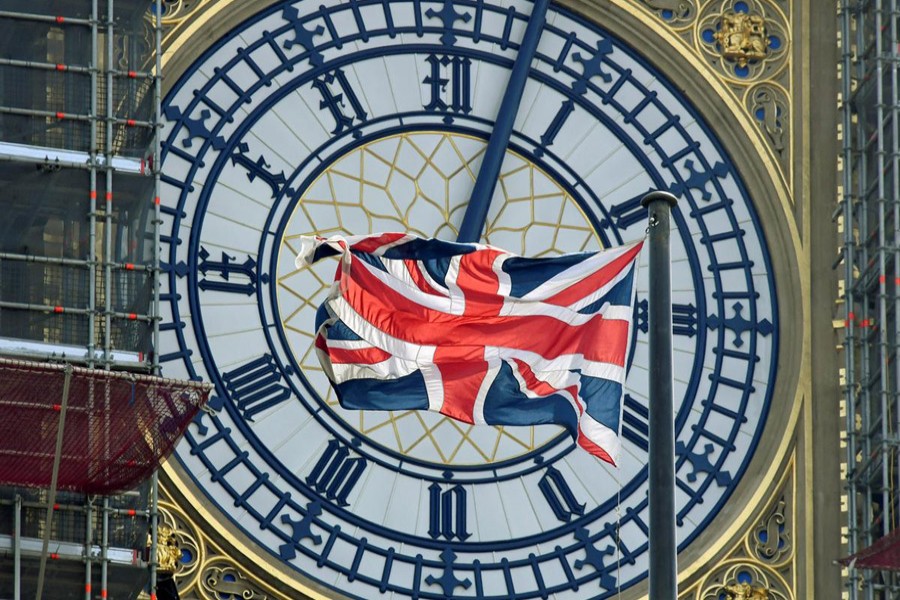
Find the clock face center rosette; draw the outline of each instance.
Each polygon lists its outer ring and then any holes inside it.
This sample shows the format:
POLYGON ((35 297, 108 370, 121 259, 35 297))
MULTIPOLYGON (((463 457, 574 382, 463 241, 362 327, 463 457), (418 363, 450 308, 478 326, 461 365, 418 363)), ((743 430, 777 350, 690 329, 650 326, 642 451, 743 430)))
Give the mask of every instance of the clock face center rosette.
MULTIPOLYGON (((420 236, 455 240, 486 149, 486 140, 456 132, 422 131, 385 136, 362 144, 325 166, 311 184, 301 191, 281 235, 275 278, 278 318, 293 359, 322 404, 343 422, 352 432, 401 455, 437 465, 456 466, 491 464, 518 458, 561 438, 562 428, 551 425, 532 427, 497 427, 468 425, 427 411, 357 411, 342 408, 319 363, 314 346, 315 311, 329 292, 337 262, 331 259, 298 270, 293 263, 303 235, 344 236, 393 231, 408 232, 420 236)), ((491 204, 482 241, 524 256, 554 256, 569 252, 600 250, 603 245, 572 193, 538 165, 512 150, 508 150, 491 204)))

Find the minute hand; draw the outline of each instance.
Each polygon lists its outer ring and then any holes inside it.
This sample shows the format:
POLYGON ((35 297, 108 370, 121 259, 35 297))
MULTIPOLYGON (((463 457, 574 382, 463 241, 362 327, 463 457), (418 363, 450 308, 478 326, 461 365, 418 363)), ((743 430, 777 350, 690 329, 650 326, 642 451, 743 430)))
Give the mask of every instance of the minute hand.
POLYGON ((486 148, 484 157, 457 238, 461 242, 476 242, 480 239, 492 197, 509 141, 531 65, 546 18, 549 0, 535 0, 533 10, 531 14, 515 61, 507 88, 502 100, 497 118, 486 148))

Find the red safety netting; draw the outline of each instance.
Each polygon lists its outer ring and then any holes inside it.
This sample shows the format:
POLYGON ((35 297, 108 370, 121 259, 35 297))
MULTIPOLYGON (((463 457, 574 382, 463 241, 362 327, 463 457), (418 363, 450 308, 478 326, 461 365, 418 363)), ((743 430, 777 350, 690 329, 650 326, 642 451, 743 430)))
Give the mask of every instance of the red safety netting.
POLYGON ((50 488, 68 368, 70 372, 57 485, 59 489, 105 495, 130 489, 149 477, 169 455, 191 421, 208 399, 210 385, 120 372, 0 359, 0 484, 50 488))
POLYGON ((838 561, 847 567, 851 565, 858 569, 890 570, 895 571, 900 570, 900 529, 895 529, 868 547, 854 554, 838 561))

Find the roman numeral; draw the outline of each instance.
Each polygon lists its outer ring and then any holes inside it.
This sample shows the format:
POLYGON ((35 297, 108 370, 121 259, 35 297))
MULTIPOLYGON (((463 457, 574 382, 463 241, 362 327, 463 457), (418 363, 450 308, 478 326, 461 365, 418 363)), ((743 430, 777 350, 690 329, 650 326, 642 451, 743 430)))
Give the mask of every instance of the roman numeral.
POLYGON ((286 185, 287 181, 283 170, 277 174, 271 170, 271 166, 265 159, 261 153, 255 161, 248 156, 249 146, 246 142, 241 142, 230 156, 233 167, 239 165, 247 171, 247 177, 250 182, 258 179, 268 185, 271 191, 271 198, 276 198, 286 185))
POLYGON ((621 203, 611 206, 608 211, 610 216, 609 220, 604 220, 602 224, 608 228, 611 224, 620 230, 626 229, 638 223, 644 223, 648 220, 647 209, 641 205, 641 199, 647 194, 645 192, 621 203))
MULTIPOLYGON (((684 304, 672 303, 673 334, 689 337, 696 335, 697 329, 697 312, 693 304, 684 304)), ((635 305, 634 318, 635 329, 647 334, 649 328, 648 319, 648 300, 644 298, 636 301, 635 305)))
MULTIPOLYGON (((471 99, 471 60, 467 57, 462 57, 430 54, 426 60, 430 67, 430 74, 421 82, 429 86, 430 94, 430 102, 423 107, 427 110, 437 112, 469 114, 472 110, 471 99)), ((443 119, 445 123, 452 123, 453 119, 452 115, 448 114, 443 119)))
POLYGON ((467 532, 467 500, 465 488, 458 484, 447 490, 442 491, 441 485, 436 482, 429 487, 430 526, 428 533, 433 540, 442 537, 447 540, 457 539, 464 541, 472 535, 467 532))
POLYGON ((672 303, 673 335, 683 335, 689 337, 693 337, 696 333, 696 327, 697 321, 696 308, 691 304, 680 304, 672 303))
POLYGON ((574 110, 574 102, 571 98, 564 101, 551 122, 545 131, 540 137, 541 145, 535 150, 535 154, 540 157, 544 154, 546 148, 553 144, 560 131, 567 120, 574 110))
POLYGON ((241 263, 236 262, 236 257, 228 255, 223 250, 220 260, 210 260, 211 254, 201 246, 198 256, 200 260, 197 269, 204 277, 197 284, 200 289, 206 291, 216 291, 228 293, 244 294, 248 296, 255 294, 257 284, 256 263, 254 259, 248 255, 246 259, 241 263), (216 274, 219 279, 209 279, 207 276, 216 274))
POLYGON ((324 453, 317 462, 310 474, 306 479, 306 483, 318 492, 324 494, 327 499, 335 501, 341 506, 349 506, 347 498, 359 480, 367 465, 367 461, 361 457, 350 458, 350 450, 334 438, 329 443, 324 453))
POLYGON ((561 472, 551 465, 539 481, 538 486, 554 514, 560 521, 569 522, 574 515, 584 515, 585 504, 579 504, 561 472))
POLYGON ((644 406, 629 395, 625 393, 623 401, 623 409, 621 431, 621 435, 626 439, 646 452, 649 447, 649 412, 648 408, 644 406))
POLYGON ((281 384, 282 376, 271 355, 266 354, 261 357, 231 371, 222 374, 226 388, 232 400, 244 418, 248 421, 253 421, 254 416, 285 401, 291 397, 290 389, 281 384))
MULTIPOLYGON (((331 134, 337 134, 354 126, 354 121, 365 122, 368 114, 364 111, 357 95, 350 85, 346 76, 340 68, 317 79, 312 82, 313 87, 319 91, 322 97, 319 105, 320 109, 328 109, 336 124, 331 134), (343 111, 348 103, 353 114, 348 114, 343 111)), ((353 132, 353 137, 358 138, 362 133, 357 130, 353 132)))

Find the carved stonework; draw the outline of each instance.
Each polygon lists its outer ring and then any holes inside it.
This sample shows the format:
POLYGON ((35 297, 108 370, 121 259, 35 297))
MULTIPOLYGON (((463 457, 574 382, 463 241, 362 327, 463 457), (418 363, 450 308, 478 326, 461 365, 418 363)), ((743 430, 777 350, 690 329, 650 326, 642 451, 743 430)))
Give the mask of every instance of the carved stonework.
POLYGON ((715 576, 699 591, 698 600, 793 600, 794 596, 787 584, 774 570, 750 563, 729 561, 719 569, 715 576))
POLYGON ((759 81, 778 78, 787 65, 789 56, 789 40, 787 18, 777 6, 765 0, 727 0, 723 2, 712 2, 703 7, 696 22, 697 47, 717 68, 726 80, 739 86, 745 86, 759 81))
POLYGON ((748 522, 748 528, 735 543, 720 559, 711 561, 711 568, 694 581, 684 582, 680 600, 798 600, 789 582, 794 581, 797 556, 794 543, 795 483, 795 465, 792 460, 784 469, 784 477, 763 505, 763 509, 748 522))
POLYGON ((222 558, 217 558, 210 561, 203 570, 201 581, 202 588, 207 593, 208 597, 223 600, 265 600, 270 597, 262 592, 232 561, 222 558))
MULTIPOLYGON (((178 539, 171 528, 165 525, 161 525, 158 529, 156 555, 158 568, 159 572, 174 573, 180 568, 181 556, 178 539)), ((148 549, 150 546, 151 542, 148 538, 148 549)))
POLYGON ((763 60, 767 56, 769 41, 766 32, 766 26, 765 19, 758 15, 752 15, 736 12, 730 12, 722 15, 718 30, 713 35, 719 45, 720 51, 725 58, 734 62, 740 67, 746 67, 750 62, 763 60))
POLYGON ((642 0, 647 7, 655 11, 658 17, 669 26, 676 29, 681 27, 688 26, 692 23, 695 18, 697 13, 696 0, 642 0))
POLYGON ((754 116, 768 139, 772 147, 781 157, 786 152, 785 139, 789 130, 789 102, 787 92, 776 84, 763 83, 750 88, 745 95, 745 104, 750 114, 754 116))
MULTIPOLYGON (((216 0, 161 0, 161 24, 164 48, 166 44, 166 39, 169 34, 182 23, 190 21, 196 13, 200 12, 210 6, 216 0)), ((143 43, 149 48, 155 46, 155 32, 154 28, 157 16, 151 2, 150 7, 145 14, 143 33, 143 43)), ((150 64, 129 67, 120 64, 120 68, 139 68, 143 70, 152 70, 154 65, 150 64)))
POLYGON ((724 600, 769 600, 769 594, 767 589, 762 587, 754 587, 746 583, 739 583, 737 584, 724 586, 722 590, 724 596, 724 600))
POLYGON ((753 535, 752 550, 756 557, 760 560, 770 564, 780 563, 783 558, 792 552, 792 546, 791 533, 786 526, 787 519, 786 514, 786 500, 783 495, 771 510, 758 523, 753 535))
POLYGON ((789 16, 792 4, 786 0, 634 0, 641 6, 655 15, 673 37, 677 38, 699 58, 717 72, 720 80, 742 100, 748 114, 753 117, 786 177, 790 177, 791 167, 790 121, 793 108, 790 67, 791 47, 789 16))
MULTIPOLYGON (((168 493, 165 487, 161 485, 159 507, 158 558, 160 581, 168 578, 174 580, 182 600, 276 600, 281 598, 243 568, 238 557, 228 556, 192 519, 186 511, 179 507, 168 493)), ((149 596, 144 593, 140 598, 148 600, 149 596)))
POLYGON ((203 4, 209 2, 206 0, 163 0, 162 5, 162 19, 164 29, 172 27, 177 24, 186 19, 203 4))
POLYGON ((171 502, 161 500, 159 504, 159 531, 157 535, 159 540, 158 557, 162 553, 168 554, 168 560, 164 561, 162 557, 158 558, 160 571, 170 573, 174 576, 179 589, 189 589, 196 584, 199 568, 206 558, 206 546, 196 526, 192 523, 181 509, 171 502), (167 548, 163 545, 165 539, 167 548))

